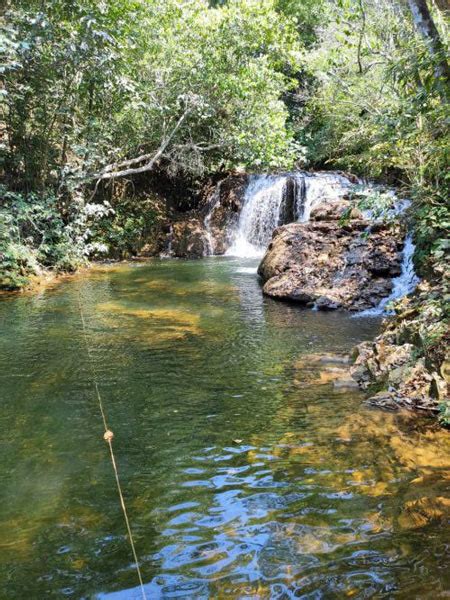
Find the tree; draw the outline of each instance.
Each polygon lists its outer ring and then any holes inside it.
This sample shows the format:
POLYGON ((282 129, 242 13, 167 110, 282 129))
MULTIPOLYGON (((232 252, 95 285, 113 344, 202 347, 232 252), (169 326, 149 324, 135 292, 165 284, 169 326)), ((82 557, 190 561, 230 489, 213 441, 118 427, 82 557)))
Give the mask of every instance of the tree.
POLYGON ((292 135, 287 125, 288 114, 280 96, 292 85, 288 73, 299 68, 300 46, 293 21, 275 10, 274 0, 231 0, 221 7, 211 8, 206 0, 181 1, 171 0, 113 0, 107 3, 84 0, 68 3, 63 0, 45 2, 21 2, 7 12, 4 31, 8 40, 6 66, 4 70, 7 134, 5 173, 28 189, 49 187, 100 176, 104 179, 148 171, 162 161, 172 172, 179 171, 201 175, 220 166, 288 166, 293 159, 292 135))
POLYGON ((416 28, 420 33, 424 39, 431 55, 436 64, 435 69, 435 75, 440 81, 441 96, 446 99, 448 95, 448 87, 450 83, 450 73, 445 51, 442 41, 427 4, 426 0, 408 0, 408 4, 410 8, 416 28))

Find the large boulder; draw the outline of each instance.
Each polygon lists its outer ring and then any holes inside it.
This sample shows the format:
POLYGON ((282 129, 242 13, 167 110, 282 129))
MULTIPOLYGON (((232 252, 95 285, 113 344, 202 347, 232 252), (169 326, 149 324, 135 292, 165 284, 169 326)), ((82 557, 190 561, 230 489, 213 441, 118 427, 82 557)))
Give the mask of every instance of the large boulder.
POLYGON ((264 283, 263 292, 267 295, 275 298, 293 301, 323 310, 345 309, 355 311, 376 307, 392 291, 392 278, 400 274, 404 234, 400 227, 380 224, 369 229, 369 223, 361 218, 351 218, 346 204, 336 203, 331 207, 327 207, 324 213, 317 210, 312 215, 313 220, 307 223, 292 223, 276 229, 258 271, 264 283))

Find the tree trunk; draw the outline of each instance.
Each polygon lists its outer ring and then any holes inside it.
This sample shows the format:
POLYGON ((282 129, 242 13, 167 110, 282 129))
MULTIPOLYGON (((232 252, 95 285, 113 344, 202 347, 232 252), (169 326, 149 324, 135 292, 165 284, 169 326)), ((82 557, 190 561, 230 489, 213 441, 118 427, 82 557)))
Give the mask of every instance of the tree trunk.
POLYGON ((426 0, 407 0, 413 17, 415 26, 424 39, 427 45, 432 58, 436 61, 435 73, 436 77, 440 79, 440 87, 443 91, 446 98, 448 95, 448 86, 450 82, 450 71, 446 58, 445 49, 427 4, 426 0))

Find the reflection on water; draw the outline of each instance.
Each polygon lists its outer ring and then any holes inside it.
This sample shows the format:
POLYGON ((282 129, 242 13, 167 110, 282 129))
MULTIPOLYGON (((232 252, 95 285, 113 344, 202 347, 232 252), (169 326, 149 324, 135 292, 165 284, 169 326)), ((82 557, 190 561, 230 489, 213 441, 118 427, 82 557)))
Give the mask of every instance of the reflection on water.
POLYGON ((252 261, 215 258, 198 261, 166 261, 102 268, 47 289, 38 295, 5 298, 0 302, 2 410, 0 414, 0 598, 82 598, 131 599, 139 595, 91 381, 77 307, 78 293, 82 298, 93 355, 115 440, 115 448, 149 598, 411 598, 444 597, 449 584, 447 571, 450 461, 448 434, 408 415, 384 413, 362 406, 360 393, 335 380, 312 355, 346 352, 357 342, 375 335, 378 321, 307 311, 262 297, 252 261))

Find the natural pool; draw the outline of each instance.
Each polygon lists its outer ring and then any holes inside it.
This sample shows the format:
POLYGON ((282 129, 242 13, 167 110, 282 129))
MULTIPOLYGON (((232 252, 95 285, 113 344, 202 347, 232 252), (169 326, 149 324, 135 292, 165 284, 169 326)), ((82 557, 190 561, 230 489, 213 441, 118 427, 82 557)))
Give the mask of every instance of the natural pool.
POLYGON ((449 436, 425 420, 373 410, 362 405, 360 392, 335 387, 308 363, 309 353, 349 351, 353 345, 376 334, 380 321, 305 310, 263 298, 255 272, 256 262, 214 257, 198 261, 155 261, 150 263, 101 267, 33 294, 0 298, 1 411, 0 416, 0 598, 87 598, 128 599, 140 597, 103 432, 81 328, 77 297, 82 301, 93 358, 110 424, 115 434, 114 447, 149 598, 434 598, 445 597, 450 587, 448 563, 449 536, 445 526, 450 468, 449 436))

